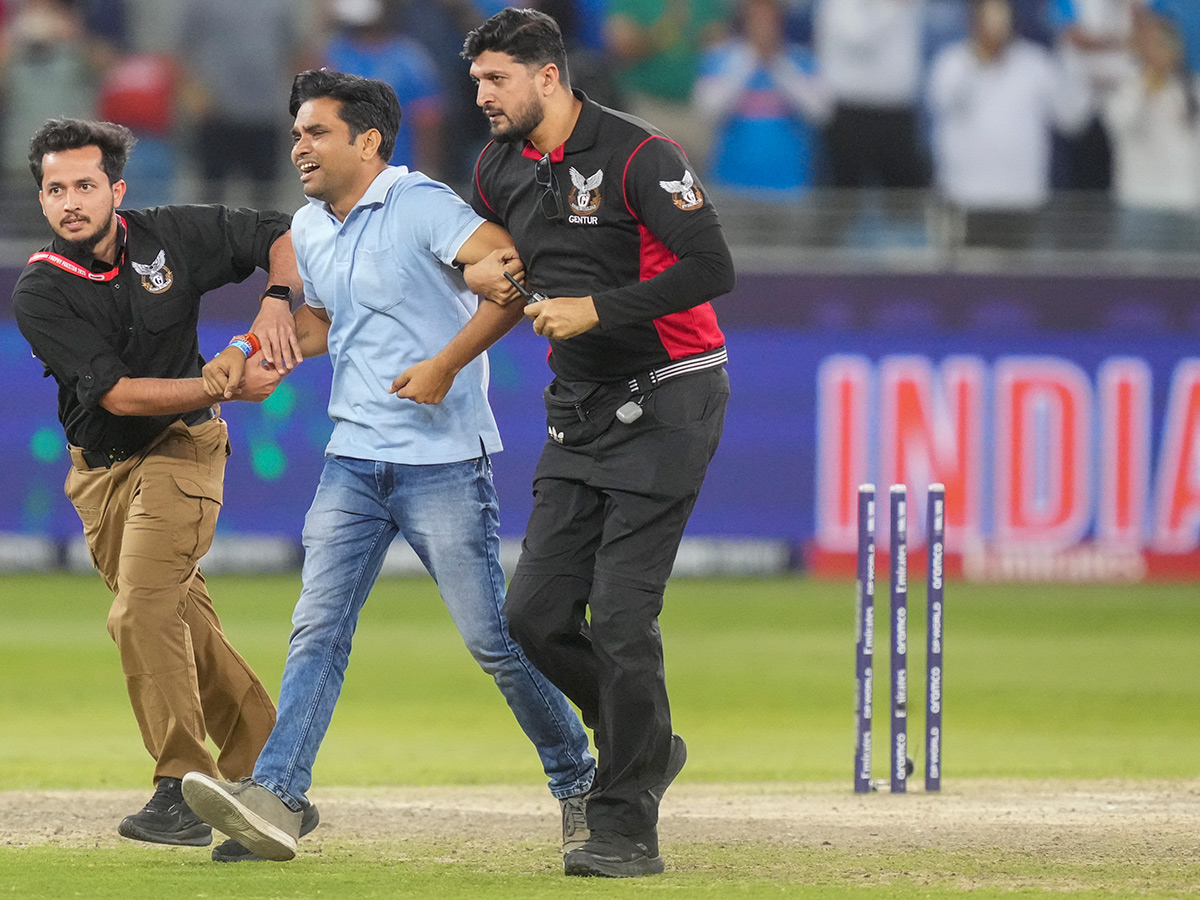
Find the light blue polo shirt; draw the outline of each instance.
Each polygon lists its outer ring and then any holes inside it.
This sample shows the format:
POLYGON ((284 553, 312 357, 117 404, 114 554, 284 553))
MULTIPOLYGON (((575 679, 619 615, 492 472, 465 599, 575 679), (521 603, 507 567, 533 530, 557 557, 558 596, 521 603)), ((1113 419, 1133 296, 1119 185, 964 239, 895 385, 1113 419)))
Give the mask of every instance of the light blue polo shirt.
POLYGON ((329 350, 334 372, 328 412, 335 426, 325 454, 417 465, 447 463, 473 458, 502 449, 498 430, 487 399, 488 367, 485 353, 464 367, 440 405, 419 404, 387 393, 393 379, 408 367, 439 352, 471 318, 478 304, 452 263, 460 247, 484 221, 448 187, 403 167, 390 167, 380 173, 342 224, 321 201, 311 200, 295 214, 292 224, 292 238, 308 304, 325 309, 330 317, 329 350))

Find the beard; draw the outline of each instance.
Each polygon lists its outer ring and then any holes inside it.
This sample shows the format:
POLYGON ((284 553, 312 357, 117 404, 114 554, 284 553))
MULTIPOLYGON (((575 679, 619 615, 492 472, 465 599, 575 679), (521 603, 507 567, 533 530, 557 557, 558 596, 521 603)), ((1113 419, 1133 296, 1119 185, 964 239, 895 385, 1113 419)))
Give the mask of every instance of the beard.
POLYGON ((498 143, 513 143, 526 140, 531 133, 540 125, 544 118, 545 112, 541 104, 535 98, 524 107, 511 114, 506 112, 505 114, 510 124, 507 128, 501 130, 491 129, 492 136, 498 143))
POLYGON ((114 217, 110 214, 104 225, 97 229, 92 235, 76 240, 69 241, 74 246, 85 252, 92 254, 97 246, 111 233, 114 223, 114 217))
POLYGON ((95 248, 111 234, 115 220, 115 207, 110 207, 109 211, 103 216, 104 224, 99 227, 92 234, 80 237, 73 237, 56 230, 58 236, 76 249, 89 254, 94 254, 95 248))

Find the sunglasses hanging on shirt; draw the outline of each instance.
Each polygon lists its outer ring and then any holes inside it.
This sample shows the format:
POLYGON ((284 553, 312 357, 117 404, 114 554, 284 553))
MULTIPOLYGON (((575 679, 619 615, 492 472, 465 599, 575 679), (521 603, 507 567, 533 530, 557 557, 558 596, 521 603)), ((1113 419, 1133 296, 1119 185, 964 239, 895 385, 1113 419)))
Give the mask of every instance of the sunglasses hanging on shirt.
POLYGON ((549 152, 541 157, 535 165, 534 173, 536 182, 543 190, 540 199, 540 207, 543 214, 547 219, 554 221, 563 220, 563 210, 557 181, 552 169, 549 152))

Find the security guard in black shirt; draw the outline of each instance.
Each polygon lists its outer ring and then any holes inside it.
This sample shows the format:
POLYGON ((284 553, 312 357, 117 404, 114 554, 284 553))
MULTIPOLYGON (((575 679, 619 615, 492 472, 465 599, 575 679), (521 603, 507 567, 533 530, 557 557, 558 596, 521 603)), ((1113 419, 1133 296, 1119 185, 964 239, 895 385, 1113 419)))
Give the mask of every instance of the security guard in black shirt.
POLYGON ((273 289, 241 346, 259 346, 276 367, 252 366, 235 400, 262 401, 300 357, 289 302, 291 289, 301 292, 286 215, 211 207, 168 207, 117 213, 126 186, 121 174, 134 140, 127 128, 109 123, 64 119, 48 121, 31 140, 30 162, 44 213, 56 236, 51 246, 33 255, 14 288, 13 307, 20 330, 59 388, 58 410, 73 460, 65 490, 80 516, 93 561, 114 596, 107 626, 118 648, 132 706, 147 749, 155 761, 155 793, 143 810, 122 820, 118 830, 124 837, 166 844, 208 845, 212 832, 184 804, 178 781, 191 769, 235 779, 248 775, 275 721, 275 707, 254 672, 226 640, 197 563, 210 547, 223 497, 223 473, 229 446, 226 426, 203 383, 197 329, 199 300, 207 290, 243 280, 260 267, 268 270, 273 289), (208 735, 220 750, 215 761, 204 743, 208 735))
POLYGON ((509 230, 517 250, 493 254, 496 265, 472 267, 471 288, 499 298, 504 275, 525 276, 532 288, 525 311, 536 332, 550 339, 549 363, 556 377, 545 390, 548 436, 534 475, 534 504, 504 609, 511 632, 533 663, 579 707, 596 740, 598 767, 586 814, 590 837, 564 855, 565 875, 627 877, 663 872, 657 833, 659 802, 686 760, 686 744, 672 730, 658 617, 680 540, 721 435, 729 393, 724 336, 709 301, 733 288, 735 270, 715 211, 681 148, 650 124, 597 104, 570 87, 561 33, 553 18, 535 10, 507 8, 469 34, 463 50, 495 140, 484 149, 475 168, 472 202, 477 212, 509 230))

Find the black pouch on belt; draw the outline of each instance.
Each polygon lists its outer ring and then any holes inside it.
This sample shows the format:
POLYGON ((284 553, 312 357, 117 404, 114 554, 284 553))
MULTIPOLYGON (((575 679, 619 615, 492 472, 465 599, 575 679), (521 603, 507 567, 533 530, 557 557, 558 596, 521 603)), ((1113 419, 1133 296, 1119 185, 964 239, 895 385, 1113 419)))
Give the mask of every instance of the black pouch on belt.
POLYGON ((617 409, 631 398, 627 381, 601 382, 583 382, 555 379, 544 389, 544 399, 547 415, 548 436, 563 446, 579 446, 593 441, 606 431, 613 422, 617 409))

